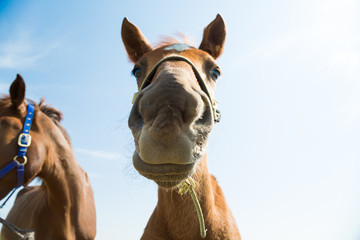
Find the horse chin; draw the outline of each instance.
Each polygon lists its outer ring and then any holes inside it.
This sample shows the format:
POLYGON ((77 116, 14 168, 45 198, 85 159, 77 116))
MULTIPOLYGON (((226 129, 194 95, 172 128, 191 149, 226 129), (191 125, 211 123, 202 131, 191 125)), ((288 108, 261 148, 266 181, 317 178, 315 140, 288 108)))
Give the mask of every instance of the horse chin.
POLYGON ((136 170, 142 175, 147 178, 156 182, 160 187, 167 188, 171 188, 175 187, 179 184, 184 180, 193 175, 196 169, 197 161, 193 163, 185 164, 149 164, 142 160, 137 151, 134 151, 133 158, 133 164, 136 170))

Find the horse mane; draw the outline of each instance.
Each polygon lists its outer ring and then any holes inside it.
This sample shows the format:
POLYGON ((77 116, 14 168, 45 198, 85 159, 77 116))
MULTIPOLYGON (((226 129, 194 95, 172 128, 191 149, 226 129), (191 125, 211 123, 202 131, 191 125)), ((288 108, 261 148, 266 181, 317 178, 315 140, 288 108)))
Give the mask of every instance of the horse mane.
MULTIPOLYGON (((28 99, 27 100, 36 106, 36 104, 39 108, 41 112, 42 112, 50 118, 54 123, 58 125, 62 119, 62 113, 58 110, 50 106, 50 104, 46 103, 44 98, 42 98, 39 104, 37 104, 33 101, 28 99)), ((11 107, 12 103, 9 95, 5 95, 0 98, 0 108, 4 108, 11 107)))
POLYGON ((41 112, 42 112, 52 120, 55 124, 61 131, 66 139, 69 143, 71 146, 71 142, 70 137, 67 132, 62 126, 60 123, 63 118, 63 114, 57 109, 53 107, 49 104, 45 102, 45 98, 41 98, 41 99, 38 105, 41 112))
POLYGON ((54 123, 58 125, 63 118, 63 116, 61 112, 57 109, 52 107, 51 106, 50 104, 46 103, 44 98, 41 98, 40 102, 38 105, 41 111, 51 119, 52 119, 54 123))

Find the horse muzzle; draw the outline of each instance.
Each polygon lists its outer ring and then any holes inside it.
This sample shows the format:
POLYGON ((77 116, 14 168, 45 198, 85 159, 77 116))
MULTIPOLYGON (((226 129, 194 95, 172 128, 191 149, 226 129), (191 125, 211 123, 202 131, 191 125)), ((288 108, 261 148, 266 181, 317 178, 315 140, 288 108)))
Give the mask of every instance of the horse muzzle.
POLYGON ((167 188, 171 188, 176 186, 184 180, 191 176, 195 171, 196 163, 182 164, 151 164, 144 162, 136 151, 135 151, 133 155, 133 164, 136 170, 142 175, 147 178, 156 182, 160 187, 167 188))

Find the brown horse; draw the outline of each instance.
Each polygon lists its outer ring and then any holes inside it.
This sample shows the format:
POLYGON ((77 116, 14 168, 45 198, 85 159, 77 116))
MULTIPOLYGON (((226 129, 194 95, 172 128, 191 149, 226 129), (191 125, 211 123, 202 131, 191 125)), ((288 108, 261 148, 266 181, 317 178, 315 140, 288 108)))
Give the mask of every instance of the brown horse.
MULTIPOLYGON (((69 136, 60 124, 61 116, 60 112, 41 101, 38 105, 29 100, 25 100, 25 84, 21 76, 17 75, 16 79, 10 87, 10 96, 0 99, 0 169, 11 162, 18 151, 18 138, 24 126, 25 117, 27 113, 27 107, 30 103, 35 106, 30 133, 32 139, 26 154, 27 161, 25 165, 24 180, 24 188, 18 194, 14 204, 8 215, 6 220, 20 228, 35 230, 35 236, 37 240, 62 239, 94 239, 96 232, 96 218, 93 191, 86 172, 80 167, 75 158, 69 136), (25 186, 36 177, 42 178, 42 186, 25 186)), ((0 199, 4 198, 17 184, 16 170, 14 169, 0 179, 0 199)), ((3 240, 18 239, 16 235, 7 228, 3 226, 1 234, 3 240)), ((24 160, 17 159, 23 163, 24 160)))
POLYGON ((225 24, 221 16, 217 15, 216 19, 205 28, 202 41, 198 49, 184 44, 166 44, 154 50, 139 29, 125 18, 121 30, 123 42, 130 59, 135 63, 133 74, 137 79, 137 84, 140 91, 134 98, 134 105, 131 111, 128 123, 134 137, 136 150, 133 155, 133 163, 138 172, 158 184, 158 203, 146 227, 141 240, 200 239, 199 228, 199 223, 192 200, 188 195, 180 196, 177 192, 176 186, 192 175, 196 183, 195 191, 203 211, 207 233, 206 239, 237 240, 240 236, 235 221, 225 201, 224 195, 215 178, 209 174, 205 152, 208 136, 215 122, 219 121, 219 115, 214 97, 214 92, 216 80, 220 74, 219 68, 215 61, 222 53, 226 34, 225 24))

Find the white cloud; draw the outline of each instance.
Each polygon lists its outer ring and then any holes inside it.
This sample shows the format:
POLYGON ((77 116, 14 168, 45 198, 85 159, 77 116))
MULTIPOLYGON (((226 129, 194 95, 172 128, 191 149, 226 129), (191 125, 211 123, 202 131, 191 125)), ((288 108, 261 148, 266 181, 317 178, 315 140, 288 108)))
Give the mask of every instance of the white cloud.
POLYGON ((17 68, 26 68, 35 66, 38 61, 49 54, 52 51, 59 46, 59 42, 57 41, 49 43, 49 42, 46 43, 37 41, 33 38, 31 33, 27 31, 23 31, 19 30, 19 34, 17 35, 15 39, 8 39, 4 42, 0 42, 0 68, 14 69, 17 68))
POLYGON ((89 156, 95 158, 99 159, 114 160, 118 160, 121 158, 121 154, 114 152, 107 152, 95 150, 93 150, 82 148, 75 148, 75 152, 81 154, 89 156))

